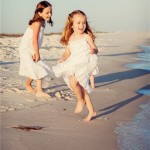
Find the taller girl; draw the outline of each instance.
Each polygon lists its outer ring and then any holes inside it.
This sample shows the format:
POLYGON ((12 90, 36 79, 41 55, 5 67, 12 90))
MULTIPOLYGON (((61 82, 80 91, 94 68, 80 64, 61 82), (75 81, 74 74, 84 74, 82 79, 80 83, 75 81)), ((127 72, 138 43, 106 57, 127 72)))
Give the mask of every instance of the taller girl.
POLYGON ((27 77, 27 79, 25 85, 26 89, 31 93, 36 93, 36 96, 41 97, 50 97, 49 95, 43 92, 42 87, 42 78, 43 78, 51 71, 47 65, 41 60, 40 59, 40 54, 39 50, 41 46, 43 39, 44 29, 45 25, 45 21, 46 21, 51 24, 52 27, 53 23, 53 22, 51 18, 52 14, 52 6, 49 2, 45 1, 42 1, 37 4, 33 18, 29 21, 29 25, 22 38, 19 49, 20 59, 20 68, 19 75, 22 75, 27 77), (36 89, 34 90, 31 84, 34 79, 36 82, 36 89))
POLYGON ((97 57, 95 53, 99 52, 98 51, 97 48, 94 43, 94 39, 95 37, 90 28, 88 24, 86 16, 83 11, 77 10, 74 11, 68 15, 67 21, 60 42, 65 45, 66 45, 66 48, 64 53, 57 66, 55 66, 52 68, 54 72, 57 77, 63 76, 67 84, 74 92, 77 98, 77 104, 75 109, 75 113, 80 113, 82 110, 85 104, 89 112, 87 116, 84 120, 86 121, 90 121, 92 117, 96 115, 96 113, 94 110, 89 94, 92 90, 92 89, 89 84, 89 80, 90 76, 97 65, 97 57))

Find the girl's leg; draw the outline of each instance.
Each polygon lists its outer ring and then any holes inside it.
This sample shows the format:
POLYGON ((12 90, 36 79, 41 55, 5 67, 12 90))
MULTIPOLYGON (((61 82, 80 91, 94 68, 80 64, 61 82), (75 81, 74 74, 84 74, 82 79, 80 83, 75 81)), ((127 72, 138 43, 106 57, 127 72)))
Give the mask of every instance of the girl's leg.
POLYGON ((73 90, 77 98, 77 104, 75 109, 75 113, 80 113, 82 110, 85 103, 83 96, 83 94, 81 88, 81 87, 75 77, 76 76, 70 76, 69 79, 69 84, 73 90))
POLYGON ((92 88, 94 89, 95 87, 94 79, 94 75, 91 75, 90 78, 90 83, 92 88))
POLYGON ((33 94, 35 93, 35 91, 32 86, 31 84, 33 80, 34 79, 27 78, 25 85, 25 86, 27 90, 28 91, 33 94))
POLYGON ((42 79, 38 79, 37 81, 36 79, 36 85, 37 87, 36 92, 36 96, 41 97, 50 98, 50 95, 46 93, 43 92, 42 85, 42 79))
POLYGON ((84 96, 84 97, 86 104, 86 106, 89 112, 89 113, 85 119, 83 120, 86 121, 90 121, 92 117, 96 115, 96 112, 94 110, 93 105, 91 101, 91 99, 89 95, 83 87, 82 89, 84 96))

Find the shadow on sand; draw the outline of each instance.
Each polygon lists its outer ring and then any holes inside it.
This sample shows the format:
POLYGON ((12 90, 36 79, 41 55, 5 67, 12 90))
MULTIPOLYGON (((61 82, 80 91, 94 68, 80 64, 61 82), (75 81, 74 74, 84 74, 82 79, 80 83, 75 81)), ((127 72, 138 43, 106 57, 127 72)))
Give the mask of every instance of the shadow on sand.
MULTIPOLYGON (((131 79, 139 77, 144 75, 149 74, 149 72, 141 70, 136 69, 134 70, 125 71, 121 72, 113 73, 106 75, 100 76, 95 78, 95 82, 98 83, 109 82, 102 85, 96 87, 99 87, 103 86, 114 83, 128 79, 131 79)), ((128 104, 139 99, 144 95, 137 93, 137 95, 128 99, 124 100, 120 102, 104 108, 99 110, 97 111, 99 112, 103 112, 94 117, 92 118, 94 119, 110 114, 114 112, 128 104)), ((146 87, 140 88, 142 89, 149 88, 149 86, 144 86, 146 87)))
POLYGON ((150 73, 147 71, 136 69, 133 70, 124 71, 120 72, 117 72, 109 74, 96 77, 95 78, 95 84, 97 84, 101 83, 101 84, 102 85, 95 86, 98 87, 99 87, 107 85, 121 81, 128 79, 131 79, 139 77, 150 73), (104 83, 103 85, 102 83, 104 83))
POLYGON ((102 112, 102 113, 97 115, 94 117, 92 118, 94 119, 107 115, 112 113, 123 107, 128 104, 136 100, 137 100, 143 96, 144 95, 137 94, 137 95, 133 97, 120 102, 112 105, 99 110, 98 111, 98 112, 102 112))

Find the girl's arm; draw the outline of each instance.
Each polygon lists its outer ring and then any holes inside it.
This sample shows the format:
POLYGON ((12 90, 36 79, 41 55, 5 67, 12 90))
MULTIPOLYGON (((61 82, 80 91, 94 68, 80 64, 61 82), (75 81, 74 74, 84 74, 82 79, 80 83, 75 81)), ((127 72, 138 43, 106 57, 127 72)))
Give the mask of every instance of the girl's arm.
POLYGON ((38 38, 41 25, 41 23, 39 22, 34 22, 32 25, 33 34, 32 43, 34 51, 34 56, 33 56, 35 60, 35 62, 38 62, 40 60, 40 56, 38 42, 38 38))
POLYGON ((71 53, 69 47, 67 46, 63 54, 61 60, 60 58, 60 63, 64 61, 69 57, 71 53))
POLYGON ((98 50, 93 40, 90 35, 87 34, 86 39, 89 44, 91 48, 91 49, 90 53, 93 54, 95 53, 96 55, 98 52, 98 50))

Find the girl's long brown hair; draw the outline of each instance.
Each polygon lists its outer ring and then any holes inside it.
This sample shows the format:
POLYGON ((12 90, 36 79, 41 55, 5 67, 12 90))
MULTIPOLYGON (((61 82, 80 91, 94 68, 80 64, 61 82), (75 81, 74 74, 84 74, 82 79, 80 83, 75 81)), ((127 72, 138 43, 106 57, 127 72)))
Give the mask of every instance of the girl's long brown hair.
MULTIPOLYGON (((43 19, 39 16, 38 12, 41 12, 42 14, 42 12, 45 8, 50 6, 51 8, 52 6, 49 2, 45 1, 42 1, 38 3, 35 10, 33 18, 29 21, 29 25, 30 25, 35 22, 43 22, 43 19)), ((52 25, 50 26, 53 26, 53 22, 51 18, 51 16, 49 21, 46 21, 52 25)))
POLYGON ((88 34, 92 37, 93 41, 95 38, 95 36, 92 31, 87 21, 87 19, 85 13, 80 10, 76 10, 74 11, 68 15, 68 16, 65 27, 63 31, 62 36, 60 40, 60 43, 64 44, 62 45, 67 45, 70 37, 73 32, 72 26, 73 24, 73 19, 74 15, 78 15, 77 14, 85 16, 86 20, 86 28, 84 32, 88 34))

